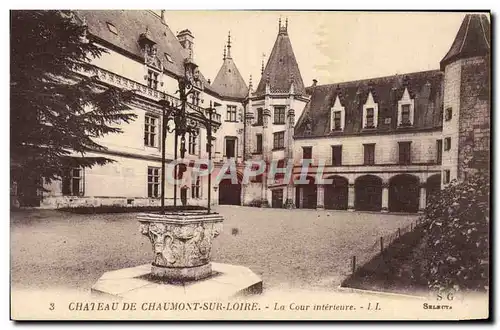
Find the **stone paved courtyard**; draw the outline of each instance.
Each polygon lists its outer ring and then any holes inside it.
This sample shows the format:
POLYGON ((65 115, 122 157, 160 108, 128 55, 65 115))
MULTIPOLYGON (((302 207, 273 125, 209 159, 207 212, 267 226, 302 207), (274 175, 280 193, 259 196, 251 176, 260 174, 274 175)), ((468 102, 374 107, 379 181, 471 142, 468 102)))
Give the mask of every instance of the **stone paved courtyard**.
MULTIPOLYGON (((224 232, 215 240, 212 255, 214 261, 247 266, 263 278, 265 289, 293 288, 298 289, 312 289, 335 288, 347 273, 351 256, 360 254, 375 243, 378 237, 392 232, 416 219, 416 215, 396 215, 335 211, 265 209, 229 206, 220 206, 215 209, 225 217, 224 232)), ((66 289, 87 290, 105 271, 149 263, 152 256, 151 246, 147 239, 139 233, 136 214, 116 214, 82 215, 49 210, 11 212, 11 275, 13 289, 66 289)))

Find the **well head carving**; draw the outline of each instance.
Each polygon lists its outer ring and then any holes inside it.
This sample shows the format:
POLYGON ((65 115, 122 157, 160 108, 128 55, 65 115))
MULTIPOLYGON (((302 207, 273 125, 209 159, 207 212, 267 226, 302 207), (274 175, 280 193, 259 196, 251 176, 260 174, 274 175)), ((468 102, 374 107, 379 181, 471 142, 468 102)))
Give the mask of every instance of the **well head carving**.
MULTIPOLYGON (((213 241, 222 231, 222 224, 223 218, 219 214, 213 213, 209 214, 200 212, 187 212, 183 213, 173 213, 161 215, 157 214, 143 214, 139 215, 138 219, 140 223, 140 232, 144 235, 148 237, 152 245, 154 256, 152 265, 154 270, 161 268, 169 268, 161 270, 168 278, 169 271, 182 272, 183 268, 189 268, 205 266, 210 263, 212 245, 213 241)), ((204 271, 208 271, 209 267, 203 267, 204 271)))

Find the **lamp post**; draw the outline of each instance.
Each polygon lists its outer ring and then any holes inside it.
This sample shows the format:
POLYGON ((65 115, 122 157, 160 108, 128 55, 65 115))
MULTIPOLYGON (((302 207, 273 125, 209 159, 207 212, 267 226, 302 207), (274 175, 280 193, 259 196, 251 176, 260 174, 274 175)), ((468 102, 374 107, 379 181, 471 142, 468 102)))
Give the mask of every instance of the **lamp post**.
POLYGON ((167 132, 174 132, 168 128, 168 121, 172 119, 171 116, 174 110, 171 106, 171 103, 165 99, 161 99, 159 102, 162 109, 162 133, 161 146, 161 205, 160 214, 165 214, 165 162, 166 140, 167 132))
POLYGON ((161 157, 162 160, 161 165, 161 214, 164 214, 165 200, 165 158, 166 140, 167 124, 166 109, 168 105, 168 101, 167 100, 166 104, 162 104, 162 137, 161 144, 162 144, 161 157))
MULTIPOLYGON (((177 160, 179 150, 181 159, 184 159, 186 148, 186 133, 195 138, 199 133, 199 125, 204 126, 207 132, 207 149, 209 161, 209 168, 211 165, 212 134, 216 131, 218 125, 214 125, 214 109, 211 101, 208 109, 201 108, 197 105, 188 103, 188 96, 193 95, 193 101, 199 101, 199 94, 203 88, 201 81, 196 77, 197 67, 191 60, 186 60, 184 65, 186 74, 178 79, 178 89, 180 105, 174 105, 166 99, 161 99, 159 102, 162 108, 162 141, 161 160, 162 164, 161 177, 161 214, 165 214, 165 195, 164 191, 165 179, 165 158, 166 138, 167 132, 174 132, 174 159, 177 160), (168 124, 169 121, 173 121, 175 126, 173 130, 169 129, 168 124), (180 149, 179 146, 179 137, 180 139, 180 149), (190 112, 186 112, 189 108, 190 112)), ((177 207, 177 180, 179 176, 180 168, 178 164, 174 169, 174 207, 177 207)), ((211 175, 209 175, 208 182, 208 203, 207 208, 209 214, 211 207, 211 175)), ((221 104, 215 103, 215 107, 221 104)), ((182 171, 185 170, 183 165, 182 171)))
MULTIPOLYGON (((210 261, 210 256, 213 239, 219 235, 222 230, 222 215, 210 212, 210 198, 211 180, 209 175, 208 213, 176 211, 165 213, 165 193, 162 185, 162 193, 161 214, 140 214, 138 218, 140 225, 140 232, 150 240, 154 253, 154 257, 149 274, 156 278, 172 281, 192 281, 208 277, 213 273, 210 261)), ((199 96, 204 86, 196 74, 197 66, 188 59, 184 62, 185 74, 178 79, 179 92, 179 99, 163 94, 163 99, 159 101, 162 111, 162 151, 162 164, 161 183, 165 185, 165 160, 166 138, 167 132, 173 132, 175 141, 174 154, 177 161, 177 153, 180 152, 180 158, 183 159, 186 151, 186 133, 191 139, 199 134, 199 127, 203 126, 206 130, 208 142, 208 157, 211 162, 211 151, 212 135, 220 125, 220 115, 216 114, 211 102, 209 108, 200 108, 199 103, 199 96), (192 103, 187 102, 189 95, 192 95, 192 103), (170 128, 168 124, 171 120, 174 125, 170 128)), ((184 171, 186 165, 179 161, 178 167, 184 171)), ((175 168, 176 182, 178 170, 175 168)), ((174 198, 177 194, 175 184, 174 198)))

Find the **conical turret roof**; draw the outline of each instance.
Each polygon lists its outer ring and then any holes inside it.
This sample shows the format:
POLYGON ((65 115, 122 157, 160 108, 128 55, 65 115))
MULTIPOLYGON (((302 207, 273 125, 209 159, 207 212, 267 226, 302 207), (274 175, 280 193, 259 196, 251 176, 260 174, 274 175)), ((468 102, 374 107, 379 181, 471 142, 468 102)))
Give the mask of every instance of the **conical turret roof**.
POLYGON ((230 34, 228 37, 227 51, 226 55, 226 47, 224 51, 223 63, 216 77, 211 85, 212 88, 223 97, 238 98, 243 99, 247 96, 248 92, 248 88, 237 67, 231 56, 231 47, 230 34))
POLYGON ((279 32, 271 53, 264 70, 260 81, 256 90, 256 95, 261 95, 265 93, 266 85, 266 81, 269 80, 271 92, 289 92, 291 83, 293 80, 295 94, 301 95, 305 94, 304 84, 301 76, 297 61, 295 57, 290 39, 287 30, 288 21, 285 26, 281 26, 281 21, 280 23, 279 32))
POLYGON ((440 63, 442 70, 448 64, 459 59, 485 55, 490 53, 490 24, 485 14, 467 14, 462 22, 454 41, 450 49, 440 63))

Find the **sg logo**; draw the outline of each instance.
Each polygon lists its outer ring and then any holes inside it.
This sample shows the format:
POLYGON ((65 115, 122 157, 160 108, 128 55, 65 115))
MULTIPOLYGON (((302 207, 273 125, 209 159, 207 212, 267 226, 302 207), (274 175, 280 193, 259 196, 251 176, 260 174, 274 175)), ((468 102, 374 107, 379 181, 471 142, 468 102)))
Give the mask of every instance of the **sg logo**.
POLYGON ((440 301, 444 299, 450 301, 454 300, 454 297, 453 292, 448 292, 450 293, 438 293, 437 296, 437 300, 440 301))

